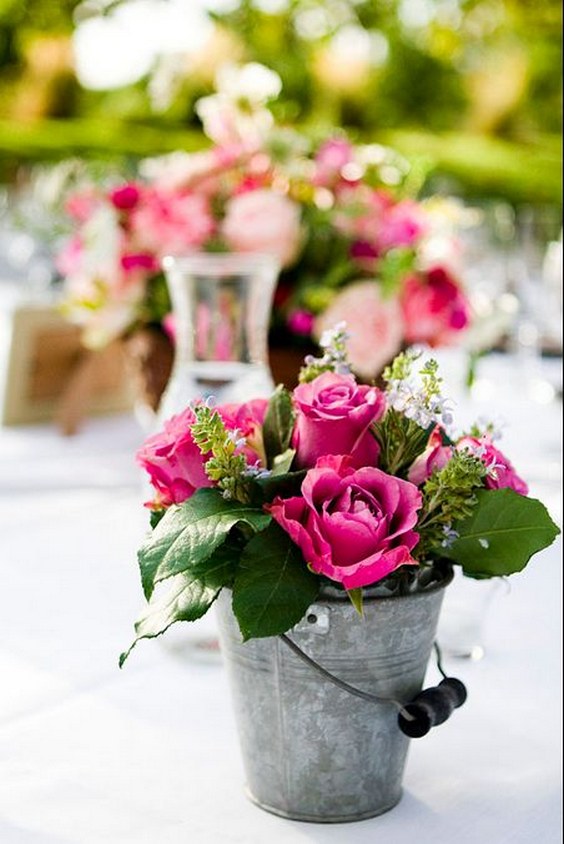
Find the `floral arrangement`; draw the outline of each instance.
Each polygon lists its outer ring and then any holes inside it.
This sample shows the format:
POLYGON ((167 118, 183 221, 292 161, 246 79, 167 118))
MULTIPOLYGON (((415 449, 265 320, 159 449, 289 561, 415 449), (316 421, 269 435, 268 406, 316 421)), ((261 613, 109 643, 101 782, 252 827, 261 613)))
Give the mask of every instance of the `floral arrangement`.
POLYGON ((148 474, 155 494, 149 504, 152 528, 138 556, 147 607, 136 625, 137 640, 161 635, 174 621, 193 621, 205 614, 223 588, 232 590, 232 606, 244 639, 282 634, 300 621, 325 585, 344 591, 361 614, 364 587, 376 587, 384 596, 421 590, 447 577, 453 563, 471 578, 487 578, 520 572, 533 554, 550 544, 559 532, 542 503, 527 496, 527 485, 495 443, 492 426, 456 434, 448 403, 442 396, 436 361, 422 362, 415 351, 401 352, 384 372, 385 389, 358 383, 347 364, 345 327, 339 326, 322 338, 324 355, 306 358, 299 384, 291 393, 280 385, 271 398, 215 407, 199 401, 165 422, 163 430, 147 439, 136 457, 148 474))
POLYGON ((412 197, 419 186, 418 174, 396 153, 377 145, 355 145, 340 132, 332 132, 318 140, 276 124, 269 104, 280 92, 280 77, 262 65, 252 64, 228 68, 219 74, 216 93, 198 101, 195 107, 213 147, 196 153, 180 152, 143 162, 135 179, 108 185, 85 184, 68 198, 67 207, 75 228, 58 257, 58 268, 64 279, 64 306, 69 317, 84 325, 86 343, 94 347, 146 323, 160 324, 170 308, 161 268, 162 256, 202 250, 264 251, 277 255, 281 269, 273 316, 273 329, 287 340, 289 332, 301 345, 318 339, 327 327, 343 319, 354 329, 348 356, 359 375, 373 378, 405 344, 422 343, 436 346, 455 342, 470 322, 470 308, 458 276, 459 247, 453 234, 456 206, 434 199, 419 203, 412 197))

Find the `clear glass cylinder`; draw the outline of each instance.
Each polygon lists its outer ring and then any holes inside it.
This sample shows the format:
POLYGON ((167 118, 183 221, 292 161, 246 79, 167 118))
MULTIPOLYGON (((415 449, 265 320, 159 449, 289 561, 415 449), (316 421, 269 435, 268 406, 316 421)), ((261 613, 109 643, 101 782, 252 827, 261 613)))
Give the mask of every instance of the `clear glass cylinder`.
POLYGON ((274 387, 268 361, 268 332, 273 296, 279 271, 277 260, 273 256, 255 253, 199 253, 179 258, 168 257, 163 261, 173 309, 175 337, 175 356, 171 376, 159 408, 159 417, 161 421, 182 410, 193 400, 213 397, 218 403, 241 402, 258 397, 269 397, 274 387))

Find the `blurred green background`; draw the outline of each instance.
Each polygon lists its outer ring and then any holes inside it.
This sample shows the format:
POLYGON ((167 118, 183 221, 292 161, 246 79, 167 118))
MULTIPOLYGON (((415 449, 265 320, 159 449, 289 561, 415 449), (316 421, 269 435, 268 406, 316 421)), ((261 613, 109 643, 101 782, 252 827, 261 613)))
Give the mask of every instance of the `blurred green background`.
POLYGON ((385 142, 428 169, 428 188, 441 187, 471 198, 498 197, 514 203, 561 203, 561 2, 554 0, 245 0, 128 0, 0 0, 0 180, 10 181, 24 165, 76 156, 122 162, 175 149, 195 149, 207 144, 193 110, 194 100, 213 90, 215 70, 226 61, 260 61, 277 71, 283 80, 283 92, 272 108, 280 122, 297 125, 317 135, 337 125, 346 128, 355 140, 385 142), (89 82, 84 68, 77 73, 77 51, 85 49, 85 33, 90 36, 90 66, 108 74, 112 63, 117 69, 114 81, 89 82), (133 18, 148 21, 146 33, 129 25, 128 41, 103 40, 112 23, 126 29, 133 18), (158 33, 151 20, 162 23, 158 33), (91 36, 97 32, 99 48, 91 36))

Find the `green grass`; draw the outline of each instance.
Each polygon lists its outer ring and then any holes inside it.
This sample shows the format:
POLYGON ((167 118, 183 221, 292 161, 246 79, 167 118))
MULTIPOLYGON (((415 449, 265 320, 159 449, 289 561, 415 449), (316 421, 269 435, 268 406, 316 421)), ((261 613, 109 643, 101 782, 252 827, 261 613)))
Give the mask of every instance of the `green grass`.
MULTIPOLYGON (((555 136, 545 137, 533 144, 519 144, 483 136, 460 133, 433 134, 419 130, 390 130, 377 133, 370 139, 392 146, 408 158, 424 161, 432 175, 439 174, 453 179, 468 197, 502 197, 512 202, 555 203, 560 204, 562 200, 562 161, 560 139, 555 136)), ((0 172, 8 172, 16 163, 58 160, 71 156, 116 159, 125 156, 141 157, 160 154, 178 149, 195 150, 208 143, 200 132, 173 128, 95 119, 52 120, 29 124, 0 120, 0 172)))

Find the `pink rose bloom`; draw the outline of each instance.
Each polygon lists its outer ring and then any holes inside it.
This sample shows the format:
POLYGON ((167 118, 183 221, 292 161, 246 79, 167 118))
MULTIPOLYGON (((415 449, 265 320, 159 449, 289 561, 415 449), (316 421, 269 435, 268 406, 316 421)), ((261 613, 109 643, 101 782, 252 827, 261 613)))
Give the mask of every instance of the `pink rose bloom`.
POLYGON ((457 333, 468 325, 470 308, 466 298, 461 289, 451 276, 442 268, 438 267, 429 271, 423 276, 412 275, 405 280, 401 296, 401 303, 405 324, 405 336, 408 343, 426 343, 433 347, 450 344, 455 340, 457 333))
POLYGON ((148 251, 160 257, 169 254, 178 254, 201 247, 214 232, 214 224, 207 197, 198 194, 151 189, 146 192, 141 204, 132 210, 131 217, 131 231, 140 251, 148 251))
POLYGON ((485 481, 486 489, 498 489, 509 488, 522 495, 527 495, 528 487, 526 483, 516 472, 513 466, 506 456, 493 445, 491 438, 487 434, 479 438, 469 436, 461 438, 456 445, 457 450, 467 449, 481 459, 488 471, 485 481))
POLYGON ((110 200, 116 209, 123 211, 130 210, 136 206, 139 201, 141 196, 141 192, 139 187, 132 183, 128 183, 112 190, 110 193, 110 200))
POLYGON ((222 232, 230 248, 239 252, 253 252, 273 254, 277 257, 282 268, 290 265, 297 255, 301 241, 300 207, 286 196, 268 189, 260 189, 234 196, 227 202, 225 218, 222 225, 222 232))
POLYGON ((296 449, 297 464, 302 468, 312 467, 322 455, 348 454, 357 466, 376 464, 379 454, 379 445, 369 429, 371 425, 382 417, 386 408, 385 396, 378 388, 357 384, 352 375, 341 375, 331 372, 324 372, 311 382, 298 385, 292 393, 297 414, 292 446, 296 449))
POLYGON ((440 470, 448 463, 452 456, 454 447, 443 444, 440 428, 437 426, 430 435, 427 446, 424 452, 418 456, 411 466, 408 473, 408 480, 418 486, 422 484, 436 471, 440 470))
POLYGON ((351 283, 338 293, 326 309, 315 320, 313 332, 315 337, 319 338, 325 330, 330 328, 342 321, 346 322, 350 337, 347 344, 347 354, 352 367, 363 378, 370 379, 378 375, 400 350, 404 339, 404 328, 403 317, 400 306, 396 298, 383 299, 377 282, 369 280, 351 283))
POLYGON ((417 522, 417 511, 422 505, 421 494, 413 484, 389 475, 374 467, 353 468, 348 457, 341 456, 322 457, 313 469, 308 471, 301 488, 302 495, 287 499, 277 498, 267 508, 274 518, 300 548, 306 562, 314 571, 342 584, 347 590, 374 584, 401 566, 418 564, 410 553, 420 538, 413 529, 417 522))
MULTIPOLYGON (((151 506, 164 507, 181 503, 192 496, 198 488, 213 486, 203 469, 207 458, 194 442, 190 428, 195 419, 194 411, 189 407, 180 413, 165 421, 161 431, 147 439, 136 454, 136 461, 149 473, 150 481, 156 492, 156 497, 151 506)), ((267 399, 257 399, 248 403, 223 405, 217 409, 227 429, 236 432, 238 438, 248 438, 247 442, 237 449, 237 453, 243 454, 250 465, 265 465, 261 426, 266 412, 267 399)))
POLYGON ((268 399, 259 398, 240 404, 224 404, 217 408, 228 430, 237 431, 238 437, 245 437, 246 443, 240 450, 245 457, 249 465, 267 466, 262 434, 262 428, 268 404, 268 399))
POLYGON ((164 507, 180 503, 192 496, 198 488, 212 486, 204 470, 204 457, 195 443, 189 427, 195 420, 195 415, 191 407, 187 409, 165 421, 162 431, 149 437, 136 454, 136 461, 149 473, 150 481, 157 494, 154 504, 164 507))

